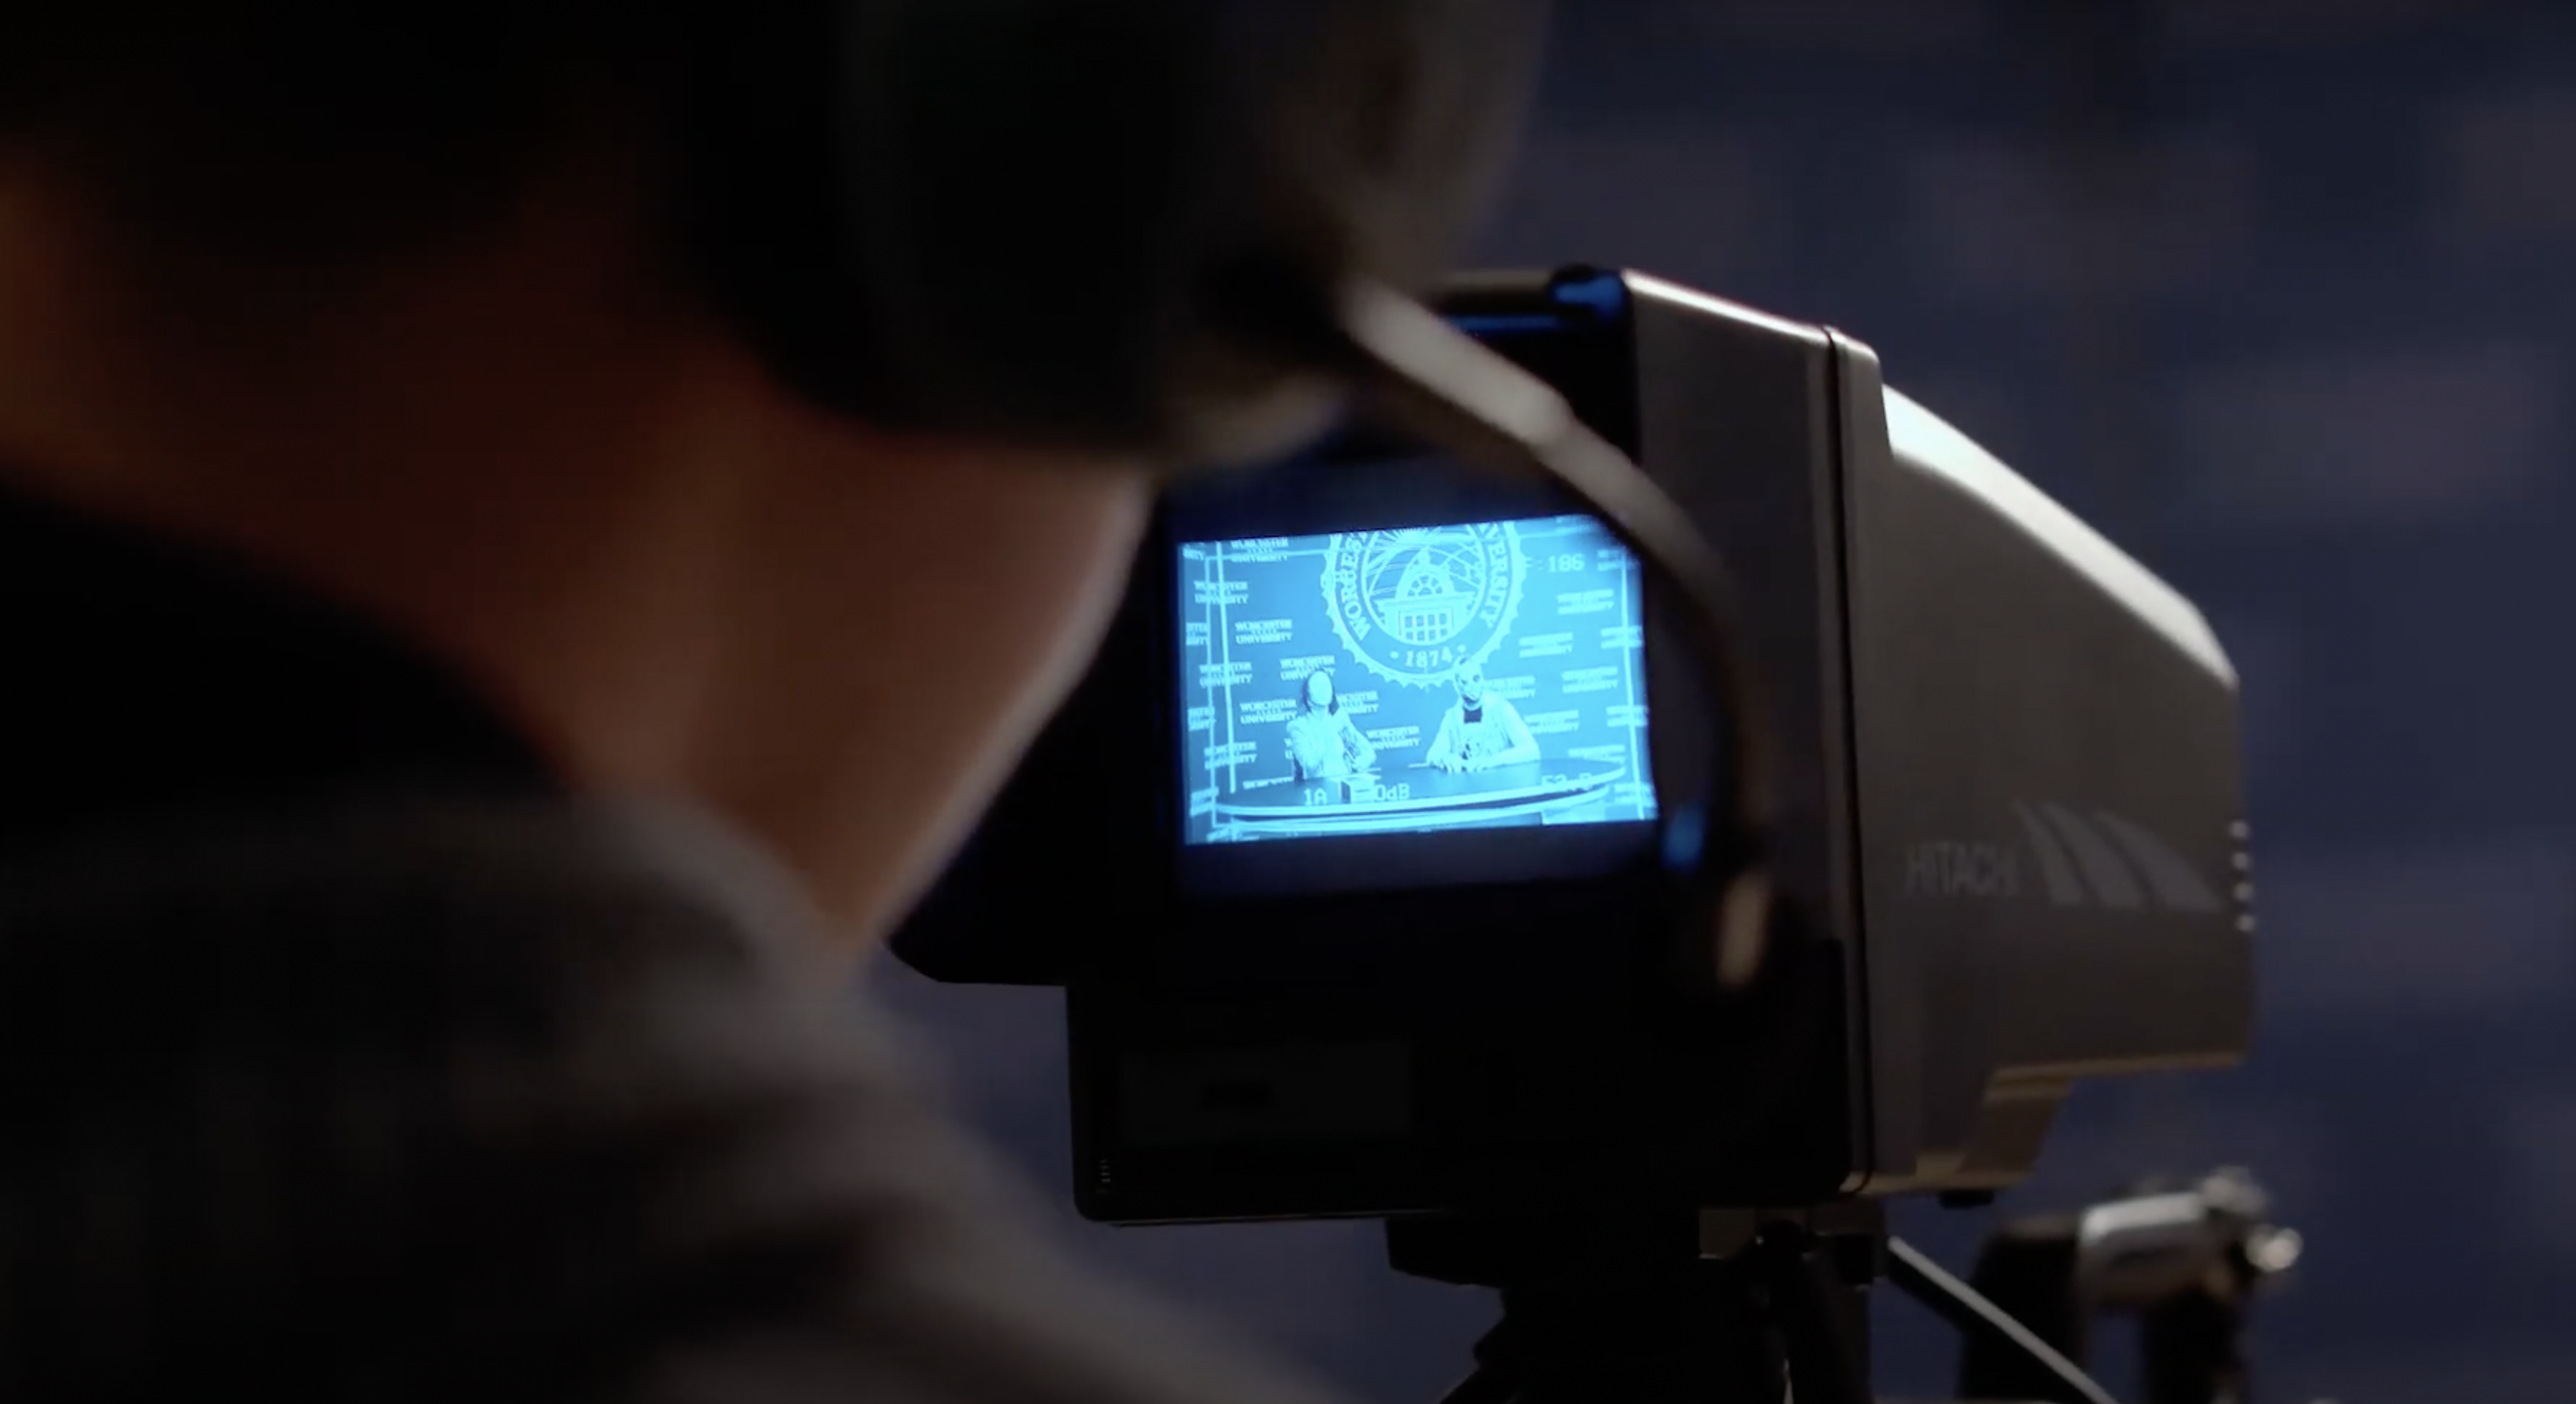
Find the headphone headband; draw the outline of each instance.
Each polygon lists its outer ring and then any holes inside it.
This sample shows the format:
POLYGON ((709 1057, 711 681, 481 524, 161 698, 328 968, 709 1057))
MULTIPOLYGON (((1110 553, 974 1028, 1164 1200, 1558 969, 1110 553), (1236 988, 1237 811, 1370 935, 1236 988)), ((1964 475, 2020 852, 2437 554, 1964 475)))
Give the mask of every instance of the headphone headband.
POLYGON ((1542 36, 1542 0, 811 0, 727 9, 693 50, 699 69, 685 116, 678 217, 696 275, 788 383, 815 402, 886 425, 1092 446, 1183 460, 1261 457, 1320 427, 1335 398, 1329 368, 1337 291, 1356 279, 1416 291, 1437 275, 1501 173, 1542 36))

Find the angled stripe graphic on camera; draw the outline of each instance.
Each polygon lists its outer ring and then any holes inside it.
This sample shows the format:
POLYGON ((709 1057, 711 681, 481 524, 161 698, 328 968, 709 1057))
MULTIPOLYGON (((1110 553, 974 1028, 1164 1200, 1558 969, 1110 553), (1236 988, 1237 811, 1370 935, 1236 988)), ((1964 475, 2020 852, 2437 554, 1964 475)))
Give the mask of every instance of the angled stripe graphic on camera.
POLYGON ((2083 816, 2060 804, 2015 804, 2013 808, 2037 857, 2044 886, 2052 902, 2061 906, 2097 905, 2117 910, 2135 910, 2150 906, 2174 912, 2213 913, 2224 907, 2217 894, 2168 843, 2132 821, 2104 810, 2083 816))

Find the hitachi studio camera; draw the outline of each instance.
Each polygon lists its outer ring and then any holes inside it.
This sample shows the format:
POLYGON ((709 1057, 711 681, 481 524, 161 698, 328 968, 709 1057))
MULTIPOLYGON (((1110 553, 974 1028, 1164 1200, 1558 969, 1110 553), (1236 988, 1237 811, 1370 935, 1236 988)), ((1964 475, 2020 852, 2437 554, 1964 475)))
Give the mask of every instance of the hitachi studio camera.
POLYGON ((1670 868, 1704 848, 1714 711, 1636 558, 1562 491, 1471 471, 1421 444, 1357 429, 1298 461, 1172 490, 1099 662, 896 949, 934 979, 1067 989, 1081 1211, 1117 1223, 1353 1216, 1566 1216, 1648 1204, 1705 1212, 1998 1190, 2027 1175, 2068 1092, 2083 1078, 2230 1064, 2247 1050, 2253 1002, 2235 674, 2194 606, 1937 415, 1887 388, 1866 345, 1636 274, 1578 269, 1459 279, 1440 308, 1452 323, 1555 387, 1585 422, 1630 454, 1733 565, 1774 764, 1776 827, 1765 858, 1782 922, 1815 957, 1798 977, 1727 999, 1693 988, 1670 954, 1681 893, 1670 868))

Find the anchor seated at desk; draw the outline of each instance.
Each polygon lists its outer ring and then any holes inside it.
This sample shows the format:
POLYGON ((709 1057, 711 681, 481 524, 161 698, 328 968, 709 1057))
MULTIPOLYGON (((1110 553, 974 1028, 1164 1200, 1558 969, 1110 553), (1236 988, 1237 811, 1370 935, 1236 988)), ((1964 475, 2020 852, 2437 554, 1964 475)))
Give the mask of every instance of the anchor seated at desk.
POLYGON ((1539 761, 1540 745, 1511 702, 1490 692, 1480 667, 1472 663, 1460 667, 1454 678, 1458 701, 1446 711, 1424 761, 1432 768, 1453 773, 1478 771, 1539 761))
POLYGON ((1287 724, 1286 743, 1295 778, 1302 783, 1343 781, 1372 770, 1376 763, 1375 747, 1358 729, 1350 713, 1343 708, 1329 671, 1317 669, 1303 678, 1297 699, 1296 711, 1287 724))

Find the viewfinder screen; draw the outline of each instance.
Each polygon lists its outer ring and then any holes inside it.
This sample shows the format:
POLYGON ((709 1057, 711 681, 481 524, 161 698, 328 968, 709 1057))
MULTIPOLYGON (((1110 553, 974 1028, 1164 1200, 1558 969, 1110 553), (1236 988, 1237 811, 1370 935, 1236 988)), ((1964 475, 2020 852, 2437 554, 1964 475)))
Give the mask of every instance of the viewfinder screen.
MULTIPOLYGON (((1183 843, 1192 847, 1317 839, 1651 823, 1657 815, 1648 744, 1641 573, 1634 558, 1592 517, 1568 516, 1179 544, 1176 632, 1180 652, 1183 843)), ((1512 862, 1508 846, 1480 845, 1501 866, 1512 862)))

